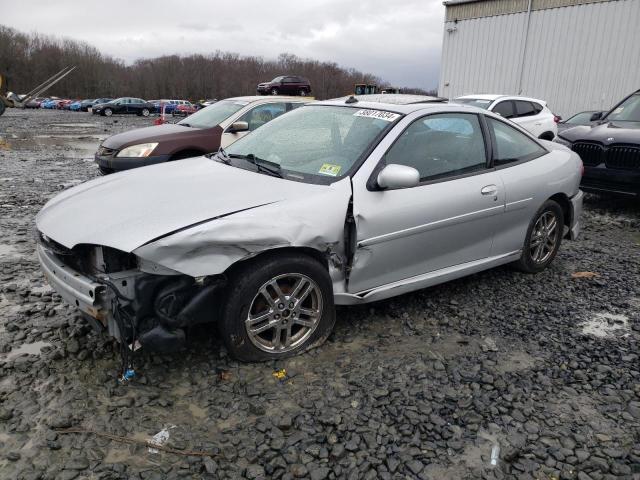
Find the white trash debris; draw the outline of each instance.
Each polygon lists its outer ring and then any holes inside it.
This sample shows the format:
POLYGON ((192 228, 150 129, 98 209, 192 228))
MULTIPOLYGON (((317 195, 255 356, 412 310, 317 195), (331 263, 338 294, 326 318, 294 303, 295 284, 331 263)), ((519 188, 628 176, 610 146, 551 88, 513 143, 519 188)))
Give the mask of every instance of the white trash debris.
POLYGON ((491 452, 491 456, 490 463, 492 466, 496 466, 497 464, 500 453, 500 447, 498 444, 494 444, 491 452))
MULTIPOLYGON (((169 430, 177 427, 175 425, 171 425, 164 428, 159 432, 155 434, 149 442, 155 445, 160 446, 164 445, 168 440, 170 436, 169 430)), ((156 454, 160 451, 149 446, 148 451, 149 453, 156 454)))
POLYGON ((629 327, 628 318, 627 316, 608 313, 596 313, 593 318, 581 324, 583 334, 594 336, 600 338, 607 338, 616 336, 618 334, 628 334, 629 327))

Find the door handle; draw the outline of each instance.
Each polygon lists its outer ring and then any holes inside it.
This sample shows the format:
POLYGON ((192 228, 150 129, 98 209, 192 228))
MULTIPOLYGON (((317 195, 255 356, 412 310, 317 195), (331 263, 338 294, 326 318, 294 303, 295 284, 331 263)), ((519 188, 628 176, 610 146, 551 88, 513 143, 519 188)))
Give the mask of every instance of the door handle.
POLYGON ((498 190, 496 185, 487 185, 481 189, 481 194, 484 195, 496 195, 498 190))
POLYGON ((543 124, 540 122, 534 124, 537 126, 541 126, 543 124))

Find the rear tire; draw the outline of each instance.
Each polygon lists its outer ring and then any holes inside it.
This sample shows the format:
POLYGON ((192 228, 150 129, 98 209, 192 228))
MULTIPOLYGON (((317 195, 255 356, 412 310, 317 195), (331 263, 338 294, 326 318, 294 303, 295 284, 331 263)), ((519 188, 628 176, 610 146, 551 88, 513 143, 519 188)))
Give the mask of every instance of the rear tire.
POLYGON ((143 110, 142 108, 141 115, 144 117, 148 117, 150 114, 150 110, 146 108, 144 108, 143 110))
POLYGON ((248 362, 281 359, 299 354, 323 343, 331 332, 335 321, 335 312, 332 285, 327 269, 313 258, 301 254, 288 253, 277 255, 267 255, 254 261, 243 262, 230 276, 226 302, 223 307, 219 327, 224 342, 231 355, 237 359, 248 362))
POLYGON ((528 228, 521 258, 513 265, 523 272, 530 273, 537 273, 545 269, 554 259, 559 249, 563 235, 564 225, 564 217, 562 209, 558 203, 552 200, 547 200, 535 214, 528 228))
POLYGON ((301 90, 300 88, 299 95, 303 97, 308 95, 307 90, 303 88, 301 90))

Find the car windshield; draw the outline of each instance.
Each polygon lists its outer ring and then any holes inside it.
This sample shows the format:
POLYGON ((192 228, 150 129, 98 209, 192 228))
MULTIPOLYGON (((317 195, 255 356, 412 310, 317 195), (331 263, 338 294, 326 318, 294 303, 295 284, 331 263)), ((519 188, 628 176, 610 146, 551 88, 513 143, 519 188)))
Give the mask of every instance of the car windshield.
POLYGON ((474 98, 456 98, 454 101, 455 103, 472 105, 473 106, 484 109, 488 109, 492 102, 491 100, 474 98))
POLYGON ((623 103, 618 106, 606 116, 606 121, 640 122, 640 93, 637 93, 626 99, 623 103))
POLYGON ((211 105, 191 115, 186 119, 177 123, 196 128, 213 128, 248 104, 248 102, 231 100, 224 100, 211 105))
POLYGON ((285 77, 281 76, 277 76, 279 77, 275 77, 273 80, 272 79, 270 83, 276 83, 282 81, 282 79, 285 77))
POLYGON ((575 125, 587 125, 590 123, 590 119, 594 112, 595 111, 585 111, 587 112, 582 112, 575 115, 571 117, 564 122, 563 123, 575 125))
POLYGON ((328 184, 348 174, 376 140, 382 137, 402 115, 386 111, 337 106, 310 105, 299 108, 277 118, 237 141, 225 149, 229 157, 250 157, 259 161, 263 161, 276 168, 283 177, 299 181, 328 184))

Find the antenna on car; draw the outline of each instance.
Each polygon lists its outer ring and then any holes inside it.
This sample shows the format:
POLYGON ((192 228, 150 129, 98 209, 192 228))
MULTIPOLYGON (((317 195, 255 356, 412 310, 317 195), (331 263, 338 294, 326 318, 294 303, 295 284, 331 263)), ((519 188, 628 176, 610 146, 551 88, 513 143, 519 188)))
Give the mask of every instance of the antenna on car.
POLYGON ((350 95, 349 98, 344 102, 347 104, 357 103, 358 101, 358 100, 354 95, 350 95))

